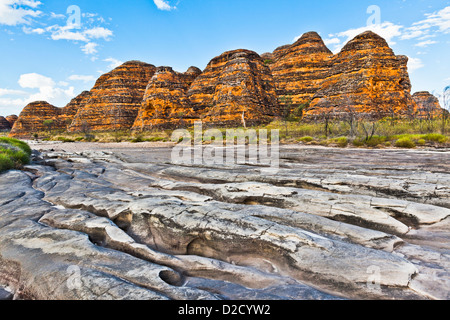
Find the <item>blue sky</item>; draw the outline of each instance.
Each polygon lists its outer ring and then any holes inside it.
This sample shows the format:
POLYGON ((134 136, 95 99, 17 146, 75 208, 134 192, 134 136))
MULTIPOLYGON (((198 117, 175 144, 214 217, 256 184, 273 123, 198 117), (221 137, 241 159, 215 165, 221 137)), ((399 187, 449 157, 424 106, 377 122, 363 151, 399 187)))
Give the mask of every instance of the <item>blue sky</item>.
POLYGON ((159 66, 171 66, 178 71, 186 71, 191 65, 204 69, 212 58, 226 51, 241 48, 253 50, 259 53, 270 52, 280 45, 291 43, 304 32, 317 31, 331 50, 337 53, 347 41, 361 32, 370 29, 386 38, 396 54, 403 54, 410 57, 409 69, 414 92, 425 90, 438 93, 450 84, 450 64, 448 60, 450 45, 450 0, 342 0, 338 1, 266 0, 133 0, 129 1, 107 0, 90 1, 80 0, 0 0, 0 115, 18 114, 27 103, 37 100, 45 100, 61 108, 84 90, 90 90, 99 76, 123 62, 130 60, 140 60, 159 66))

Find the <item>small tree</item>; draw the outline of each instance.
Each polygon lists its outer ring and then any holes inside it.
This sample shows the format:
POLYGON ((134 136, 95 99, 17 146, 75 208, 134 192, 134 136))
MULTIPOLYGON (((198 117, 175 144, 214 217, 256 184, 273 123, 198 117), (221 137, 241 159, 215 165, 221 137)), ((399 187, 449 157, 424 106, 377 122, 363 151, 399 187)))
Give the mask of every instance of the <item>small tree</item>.
POLYGON ((54 123, 54 120, 47 120, 43 121, 43 124, 47 131, 50 132, 52 131, 54 123))
POLYGON ((368 122, 363 121, 361 122, 361 126, 363 129, 365 136, 365 141, 367 142, 371 140, 374 136, 378 128, 378 121, 374 120, 372 120, 368 122))
POLYGON ((282 104, 282 108, 281 113, 282 118, 285 128, 286 138, 289 134, 288 127, 288 122, 290 118, 292 111, 292 97, 290 96, 283 96, 281 99, 282 104))

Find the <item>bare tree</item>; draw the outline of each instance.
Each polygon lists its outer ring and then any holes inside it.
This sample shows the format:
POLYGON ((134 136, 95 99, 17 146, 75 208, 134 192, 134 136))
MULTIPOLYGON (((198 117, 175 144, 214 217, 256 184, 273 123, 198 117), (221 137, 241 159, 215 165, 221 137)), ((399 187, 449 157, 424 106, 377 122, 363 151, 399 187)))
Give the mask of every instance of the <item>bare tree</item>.
POLYGON ((450 86, 448 86, 444 89, 443 96, 443 104, 444 104, 442 112, 442 134, 445 134, 446 132, 446 126, 448 119, 449 121, 450 113, 450 86))
POLYGON ((292 97, 290 96, 283 96, 281 99, 282 105, 283 103, 282 110, 282 117, 284 124, 285 128, 286 138, 289 134, 288 127, 288 122, 292 112, 292 97))
POLYGON ((361 126, 364 132, 365 136, 365 141, 367 142, 371 140, 374 136, 378 128, 378 121, 374 119, 370 119, 370 121, 363 121, 361 122, 361 126))

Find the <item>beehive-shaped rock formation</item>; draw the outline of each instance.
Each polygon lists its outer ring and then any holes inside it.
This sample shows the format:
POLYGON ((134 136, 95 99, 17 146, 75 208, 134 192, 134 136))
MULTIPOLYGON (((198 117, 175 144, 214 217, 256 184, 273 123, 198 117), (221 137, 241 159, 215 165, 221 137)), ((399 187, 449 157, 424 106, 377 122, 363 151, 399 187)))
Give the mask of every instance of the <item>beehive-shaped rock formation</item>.
POLYGON ((194 112, 197 112, 206 123, 212 123, 218 125, 248 125, 268 122, 279 112, 273 78, 269 68, 264 63, 263 59, 255 52, 243 49, 226 52, 211 60, 204 71, 192 84, 188 92, 188 96, 194 112))
POLYGON ((153 75, 156 69, 153 65, 137 61, 131 61, 125 63, 108 73, 101 76, 97 81, 86 104, 79 109, 69 130, 74 132, 81 131, 87 126, 89 130, 98 131, 105 131, 127 129, 131 128, 138 114, 147 84, 153 75))
POLYGON ((405 116, 415 113, 417 106, 410 94, 411 87, 406 65, 408 60, 405 56, 396 56, 383 38, 372 32, 368 31, 359 35, 345 45, 341 52, 334 57, 332 65, 328 75, 322 84, 320 89, 314 95, 310 107, 306 112, 307 118, 331 112, 338 118, 350 112, 373 118, 380 118, 388 116, 405 116))

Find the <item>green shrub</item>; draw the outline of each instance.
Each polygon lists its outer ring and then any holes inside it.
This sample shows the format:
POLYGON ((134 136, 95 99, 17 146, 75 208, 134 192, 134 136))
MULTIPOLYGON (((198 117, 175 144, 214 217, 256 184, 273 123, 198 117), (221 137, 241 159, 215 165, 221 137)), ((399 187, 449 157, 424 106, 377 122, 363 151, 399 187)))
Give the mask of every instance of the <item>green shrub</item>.
POLYGON ((397 141, 395 144, 396 147, 401 148, 415 148, 416 146, 416 144, 409 138, 405 137, 398 140, 397 141))
POLYGON ((314 140, 313 138, 309 136, 306 136, 298 139, 299 142, 303 142, 308 143, 313 141, 314 140))
POLYGON ((344 148, 348 146, 349 142, 347 137, 341 137, 337 139, 336 138, 336 142, 338 146, 344 148))
POLYGON ((132 139, 131 140, 132 143, 139 143, 144 142, 144 140, 142 136, 140 135, 132 139))
POLYGON ((360 147, 364 146, 364 141, 362 139, 356 138, 358 139, 353 140, 353 142, 352 142, 355 147, 360 147))
POLYGON ((150 138, 144 140, 146 141, 153 142, 158 142, 165 141, 166 139, 162 137, 154 137, 150 138))
POLYGON ((15 139, 0 137, 0 172, 12 169, 19 168, 23 165, 29 164, 30 162, 32 150, 25 142, 15 139))
POLYGON ((3 153, 0 150, 0 173, 15 168, 15 164, 11 158, 7 155, 3 153))
POLYGON ((429 141, 436 142, 442 144, 447 142, 449 138, 448 137, 441 134, 431 133, 433 134, 427 134, 423 136, 423 139, 427 140, 425 141, 429 141))
POLYGON ((56 140, 59 141, 63 142, 64 143, 72 143, 76 141, 74 140, 69 138, 63 137, 57 137, 56 140))
POLYGON ((417 144, 421 146, 424 146, 426 144, 426 140, 425 139, 421 139, 417 141, 417 144))
POLYGON ((31 156, 32 151, 28 144, 20 140, 15 139, 11 138, 4 137, 0 137, 0 143, 4 143, 9 144, 13 146, 17 147, 21 149, 26 153, 31 156))
POLYGON ((365 140, 365 145, 369 147, 376 147, 376 146, 384 144, 386 141, 386 137, 382 136, 373 136, 372 138, 366 141, 365 140))

